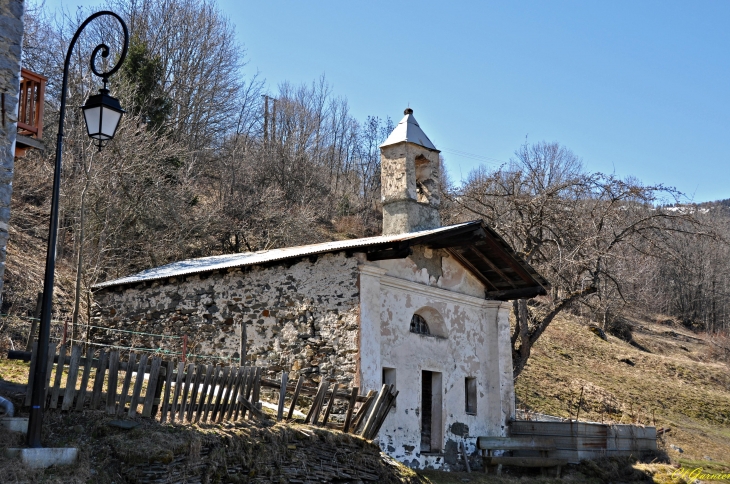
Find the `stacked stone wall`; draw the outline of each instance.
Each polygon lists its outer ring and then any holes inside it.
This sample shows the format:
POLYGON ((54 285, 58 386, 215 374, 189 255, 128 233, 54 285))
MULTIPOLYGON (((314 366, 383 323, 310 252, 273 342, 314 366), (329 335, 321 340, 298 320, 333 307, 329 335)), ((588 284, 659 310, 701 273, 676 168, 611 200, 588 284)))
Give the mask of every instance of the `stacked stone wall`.
POLYGON ((17 117, 23 31, 23 18, 24 2, 20 0, 6 0, 0 3, 0 100, 2 104, 0 108, 0 304, 2 300, 2 290, 5 267, 12 189, 15 143, 17 131, 17 117))
MULTIPOLYGON (((247 363, 265 368, 269 377, 273 377, 283 370, 290 371, 290 379, 303 375, 312 384, 324 377, 333 377, 341 384, 356 385, 359 325, 358 259, 341 254, 325 254, 312 261, 304 260, 289 266, 283 265, 237 269, 224 273, 203 274, 101 290, 95 296, 94 325, 142 333, 189 337, 188 353, 228 358, 238 365, 242 325, 246 328, 247 363)), ((176 352, 181 350, 181 340, 139 334, 91 329, 90 338, 95 342, 125 346, 156 348, 176 352)))

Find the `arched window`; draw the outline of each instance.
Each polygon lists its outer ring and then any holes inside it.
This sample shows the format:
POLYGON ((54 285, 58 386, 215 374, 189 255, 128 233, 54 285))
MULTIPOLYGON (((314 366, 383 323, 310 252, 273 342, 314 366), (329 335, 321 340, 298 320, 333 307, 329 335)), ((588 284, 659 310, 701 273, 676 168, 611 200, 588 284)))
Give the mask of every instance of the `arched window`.
POLYGON ((417 314, 414 314, 411 321, 410 326, 410 332, 418 334, 430 335, 429 327, 427 323, 423 317, 417 314))

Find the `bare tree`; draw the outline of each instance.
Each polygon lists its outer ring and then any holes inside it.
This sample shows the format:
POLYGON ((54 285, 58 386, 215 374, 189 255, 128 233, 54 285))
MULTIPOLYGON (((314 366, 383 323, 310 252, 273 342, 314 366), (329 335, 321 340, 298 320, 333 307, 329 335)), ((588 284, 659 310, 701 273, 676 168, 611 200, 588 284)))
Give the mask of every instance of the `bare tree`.
POLYGON ((605 316, 614 301, 626 301, 626 262, 632 255, 657 256, 662 254, 671 233, 693 233, 697 226, 696 220, 686 214, 658 209, 657 205, 669 198, 674 200, 678 195, 674 190, 661 186, 645 186, 633 179, 622 180, 610 175, 585 173, 580 160, 571 152, 557 143, 541 143, 521 147, 509 165, 490 173, 483 168, 473 171, 462 189, 451 200, 462 218, 482 217, 511 243, 524 259, 535 266, 553 284, 549 295, 536 300, 530 308, 527 300, 515 300, 514 307, 516 322, 511 339, 515 378, 523 370, 530 356, 532 347, 559 313, 578 301, 602 309, 605 316))

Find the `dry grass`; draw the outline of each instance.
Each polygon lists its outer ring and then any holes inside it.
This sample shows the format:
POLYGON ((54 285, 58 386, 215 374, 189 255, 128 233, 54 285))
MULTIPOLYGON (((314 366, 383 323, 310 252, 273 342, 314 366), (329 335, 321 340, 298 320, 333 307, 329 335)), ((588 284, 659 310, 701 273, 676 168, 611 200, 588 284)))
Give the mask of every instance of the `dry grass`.
POLYGON ((580 419, 585 420, 643 424, 672 429, 658 442, 674 463, 690 460, 703 466, 730 467, 730 374, 727 363, 714 361, 706 342, 695 334, 681 328, 643 321, 635 325, 634 338, 652 353, 644 352, 610 335, 607 343, 592 334, 578 318, 566 316, 556 319, 536 345, 527 367, 516 383, 518 406, 543 413, 576 418, 580 393, 583 388, 583 399, 580 406, 580 419), (672 445, 683 449, 683 454, 676 451, 672 445), (620 360, 633 362, 634 366, 620 360))

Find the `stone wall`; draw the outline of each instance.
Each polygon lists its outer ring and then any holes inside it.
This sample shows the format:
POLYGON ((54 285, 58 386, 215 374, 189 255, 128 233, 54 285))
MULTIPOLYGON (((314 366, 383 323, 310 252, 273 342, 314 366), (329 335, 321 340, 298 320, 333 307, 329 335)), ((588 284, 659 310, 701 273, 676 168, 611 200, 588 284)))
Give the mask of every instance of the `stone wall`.
MULTIPOLYGON (((269 267, 236 268, 224 273, 203 274, 136 285, 105 289, 95 295, 94 325, 144 333, 178 335, 188 334, 189 340, 189 353, 231 358, 233 363, 238 363, 242 326, 246 328, 247 362, 268 369, 268 376, 272 377, 283 370, 290 371, 290 379, 303 375, 313 384, 322 376, 335 377, 340 384, 355 385, 358 360, 359 314, 358 259, 341 253, 323 255, 314 260, 304 260, 289 266, 282 264, 269 267)), ((165 349, 180 352, 181 340, 92 329, 91 340, 108 344, 165 349)))
POLYGON ((17 131, 17 116, 23 30, 23 18, 24 2, 20 0, 6 0, 0 3, 0 100, 2 104, 0 108, 0 306, 2 302, 2 289, 5 267, 8 232, 14 163, 15 142, 17 131))

